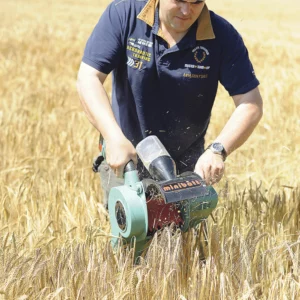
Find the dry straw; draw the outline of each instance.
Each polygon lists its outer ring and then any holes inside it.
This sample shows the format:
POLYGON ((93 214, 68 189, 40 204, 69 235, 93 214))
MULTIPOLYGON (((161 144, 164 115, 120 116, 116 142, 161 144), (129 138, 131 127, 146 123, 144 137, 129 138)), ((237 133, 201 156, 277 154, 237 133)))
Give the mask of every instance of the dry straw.
MULTIPOLYGON (((242 33, 261 84, 265 114, 250 140, 227 160, 225 177, 216 187, 220 197, 218 206, 208 224, 208 236, 204 237, 199 227, 186 234, 166 230, 154 236, 152 243, 138 265, 133 265, 133 251, 120 249, 115 254, 110 247, 108 215, 103 206, 98 178, 91 170, 92 157, 97 154, 97 133, 88 122, 80 106, 75 87, 76 75, 86 39, 108 1, 104 3, 92 0, 88 3, 80 1, 27 1, 26 6, 15 0, 3 3, 0 25, 0 133, 0 299, 140 299, 299 299, 300 276, 299 271, 299 230, 300 194, 299 183, 300 131, 299 72, 300 52, 298 28, 300 8, 298 2, 287 0, 284 6, 277 0, 270 5, 269 1, 255 0, 248 3, 235 0, 225 4, 219 0, 208 3, 210 7, 230 20, 242 33)), ((232 101, 221 87, 218 95, 207 138, 209 142, 218 134, 233 109, 232 101)), ((105 85, 110 94, 109 79, 105 85)))

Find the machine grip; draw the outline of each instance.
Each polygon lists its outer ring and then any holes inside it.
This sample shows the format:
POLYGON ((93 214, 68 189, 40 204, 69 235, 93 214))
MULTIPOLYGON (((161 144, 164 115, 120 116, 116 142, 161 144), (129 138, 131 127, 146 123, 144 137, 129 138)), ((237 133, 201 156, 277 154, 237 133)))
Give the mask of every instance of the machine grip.
POLYGON ((131 160, 125 165, 124 170, 124 175, 127 171, 128 172, 136 170, 136 168, 133 161, 131 160))

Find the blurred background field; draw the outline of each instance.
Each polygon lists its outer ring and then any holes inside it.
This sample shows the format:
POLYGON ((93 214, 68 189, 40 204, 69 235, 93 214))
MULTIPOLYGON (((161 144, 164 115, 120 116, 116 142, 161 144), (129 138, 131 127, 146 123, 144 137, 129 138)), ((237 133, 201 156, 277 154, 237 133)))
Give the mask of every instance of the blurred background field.
MULTIPOLYGON (((279 1, 255 0, 207 1, 209 8, 229 20, 243 36, 257 75, 261 83, 260 88, 264 101, 264 117, 247 143, 229 157, 226 163, 226 173, 222 181, 215 186, 220 196, 218 207, 214 214, 216 223, 209 221, 209 240, 205 250, 207 260, 203 262, 200 258, 202 236, 197 231, 183 236, 179 233, 173 236, 167 231, 157 237, 139 266, 132 266, 131 253, 121 252, 113 254, 109 246, 109 225, 106 212, 102 204, 98 177, 90 170, 93 157, 97 155, 98 134, 86 118, 79 103, 75 85, 77 73, 86 40, 106 5, 110 1, 96 0, 39 1, 0 0, 1 9, 0 32, 0 273, 0 298, 7 299, 300 299, 300 293, 300 224, 299 220, 300 206, 300 100, 300 2, 295 0, 279 1)), ((215 138, 234 108, 232 101, 225 90, 220 86, 207 137, 207 144, 215 138)), ((110 80, 105 85, 110 94, 110 80)))

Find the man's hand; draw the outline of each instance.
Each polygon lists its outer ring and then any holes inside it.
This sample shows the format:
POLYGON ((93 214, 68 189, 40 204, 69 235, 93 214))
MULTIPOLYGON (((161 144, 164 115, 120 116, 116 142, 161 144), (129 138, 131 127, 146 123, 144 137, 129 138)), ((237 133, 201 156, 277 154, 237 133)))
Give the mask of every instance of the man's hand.
POLYGON ((205 181, 207 185, 211 185, 218 182, 222 177, 224 173, 225 167, 222 156, 218 154, 213 153, 211 150, 207 149, 200 157, 197 162, 195 168, 194 172, 198 174, 205 181))
POLYGON ((123 137, 114 138, 105 140, 106 146, 106 160, 108 164, 114 171, 117 177, 122 177, 124 172, 124 168, 129 161, 132 160, 136 166, 137 164, 137 154, 135 149, 133 145, 127 138, 123 136, 123 137))

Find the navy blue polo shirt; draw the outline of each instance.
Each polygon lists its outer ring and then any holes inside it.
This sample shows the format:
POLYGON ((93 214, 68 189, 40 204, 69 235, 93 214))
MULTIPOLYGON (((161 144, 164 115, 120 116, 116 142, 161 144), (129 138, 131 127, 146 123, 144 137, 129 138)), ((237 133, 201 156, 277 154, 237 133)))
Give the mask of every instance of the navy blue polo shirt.
POLYGON ((117 121, 126 137, 135 145, 148 135, 157 135, 171 155, 177 162, 181 161, 185 164, 194 165, 203 150, 204 138, 208 125, 219 82, 223 85, 231 96, 245 93, 257 87, 259 83, 254 74, 253 68, 248 56, 247 50, 240 35, 227 21, 211 11, 205 6, 200 16, 180 42, 169 48, 159 28, 158 1, 152 0, 147 1, 137 0, 115 0, 105 10, 87 42, 82 61, 107 75, 113 70, 112 97, 112 108, 117 121), (188 155, 192 152, 197 155, 188 155))

